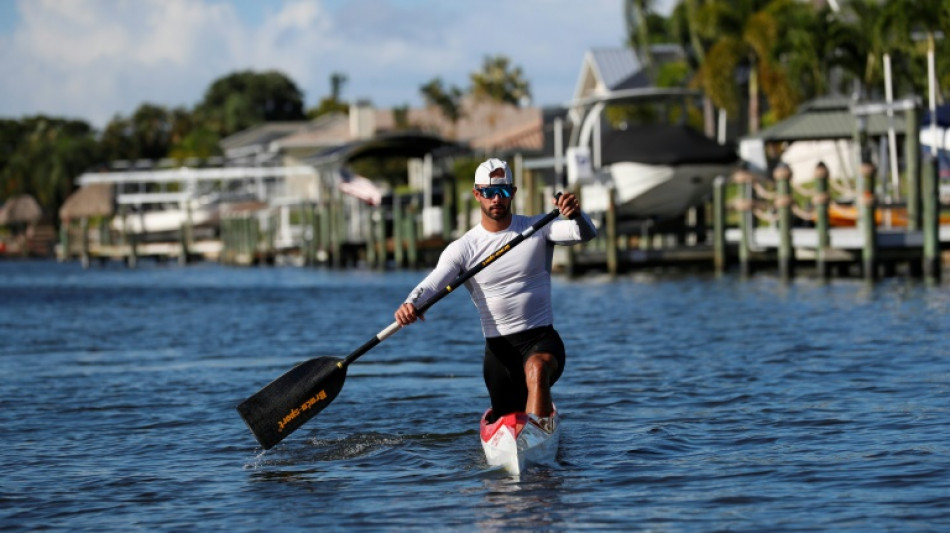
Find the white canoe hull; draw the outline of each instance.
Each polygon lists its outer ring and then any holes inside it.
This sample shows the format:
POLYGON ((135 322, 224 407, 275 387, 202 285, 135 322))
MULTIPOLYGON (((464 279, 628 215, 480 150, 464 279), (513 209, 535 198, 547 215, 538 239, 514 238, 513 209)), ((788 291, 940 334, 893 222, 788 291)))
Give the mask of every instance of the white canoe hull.
POLYGON ((550 417, 542 419, 523 413, 513 413, 502 417, 491 424, 486 423, 490 410, 484 414, 481 422, 480 433, 484 452, 489 466, 501 466, 512 475, 520 475, 527 466, 534 464, 554 464, 559 446, 560 425, 557 411, 550 417))

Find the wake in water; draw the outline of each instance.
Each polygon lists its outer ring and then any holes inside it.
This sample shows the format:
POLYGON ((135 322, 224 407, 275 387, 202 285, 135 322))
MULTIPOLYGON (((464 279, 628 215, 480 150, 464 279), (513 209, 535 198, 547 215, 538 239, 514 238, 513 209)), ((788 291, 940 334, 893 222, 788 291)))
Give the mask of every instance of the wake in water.
MULTIPOLYGON (((380 462, 389 464, 396 459, 392 452, 402 455, 397 462, 417 461, 425 457, 437 456, 446 453, 458 453, 459 449, 470 448, 477 452, 477 433, 474 429, 465 432, 440 434, 431 433, 396 435, 375 432, 359 433, 340 438, 314 438, 294 443, 286 443, 268 451, 262 451, 244 465, 244 470, 268 470, 272 468, 297 467, 312 467, 321 463, 342 462, 358 464, 356 460, 363 458, 374 459, 389 455, 388 459, 380 462)), ((371 461, 362 461, 370 469, 376 468, 371 461)))

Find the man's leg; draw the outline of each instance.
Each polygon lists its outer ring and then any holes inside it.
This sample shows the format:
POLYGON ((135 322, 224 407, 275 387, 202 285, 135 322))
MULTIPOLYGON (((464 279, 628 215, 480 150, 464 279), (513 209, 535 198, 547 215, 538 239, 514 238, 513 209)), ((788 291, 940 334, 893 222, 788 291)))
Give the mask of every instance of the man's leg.
POLYGON ((543 352, 532 354, 526 361, 524 366, 528 396, 525 411, 530 414, 534 414, 540 417, 550 416, 554 410, 551 394, 551 377, 557 373, 558 367, 558 360, 550 353, 543 352))
POLYGON ((483 364, 483 372, 484 380, 490 396, 493 417, 490 422, 503 415, 523 410, 527 397, 527 392, 523 385, 525 381, 522 372, 520 354, 516 352, 511 352, 507 359, 508 364, 499 357, 506 349, 510 349, 502 341, 493 339, 486 343, 485 357, 483 364))

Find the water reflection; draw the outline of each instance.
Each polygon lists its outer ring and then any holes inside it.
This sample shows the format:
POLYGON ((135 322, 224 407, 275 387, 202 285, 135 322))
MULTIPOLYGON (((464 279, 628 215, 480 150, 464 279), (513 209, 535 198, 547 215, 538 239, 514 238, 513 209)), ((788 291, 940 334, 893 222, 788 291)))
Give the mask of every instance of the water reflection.
POLYGON ((484 478, 477 490, 472 491, 483 495, 483 508, 476 523, 477 527, 480 531, 506 531, 523 529, 534 530, 545 530, 565 523, 561 488, 564 482, 563 472, 556 469, 540 468, 531 470, 518 477, 509 475, 502 471, 493 471, 491 475, 484 478))

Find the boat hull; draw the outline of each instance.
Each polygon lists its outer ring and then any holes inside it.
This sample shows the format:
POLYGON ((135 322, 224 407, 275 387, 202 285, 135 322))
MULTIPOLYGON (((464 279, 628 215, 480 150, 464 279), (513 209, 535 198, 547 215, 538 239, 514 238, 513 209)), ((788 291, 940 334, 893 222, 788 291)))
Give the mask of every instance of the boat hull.
POLYGON ((650 165, 628 162, 611 164, 604 176, 608 183, 594 183, 582 187, 585 210, 592 212, 604 212, 609 209, 610 195, 613 195, 617 214, 619 218, 666 220, 681 216, 694 206, 704 204, 712 194, 715 177, 729 175, 731 167, 727 165, 650 165))
POLYGON ((180 209, 164 209, 130 214, 124 217, 116 217, 112 222, 112 229, 121 232, 132 234, 154 233, 178 231, 187 223, 194 227, 218 222, 218 213, 209 209, 197 209, 189 213, 180 209))
POLYGON ((560 428, 559 416, 557 412, 543 419, 521 412, 504 415, 492 423, 487 423, 491 413, 490 408, 482 417, 480 425, 480 436, 487 462, 491 466, 500 466, 513 475, 520 475, 527 466, 534 464, 554 464, 559 444, 560 428))

